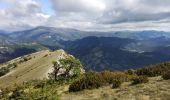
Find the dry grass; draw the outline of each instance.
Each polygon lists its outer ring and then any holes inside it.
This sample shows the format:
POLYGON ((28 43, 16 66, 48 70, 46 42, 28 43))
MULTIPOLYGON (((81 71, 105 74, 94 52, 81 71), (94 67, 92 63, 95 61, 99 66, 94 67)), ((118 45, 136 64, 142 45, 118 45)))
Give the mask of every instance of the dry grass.
MULTIPOLYGON (((7 87, 15 84, 19 84, 25 81, 33 80, 36 79, 40 79, 47 78, 48 74, 48 73, 52 67, 52 61, 59 59, 62 54, 65 56, 67 55, 63 50, 59 50, 54 52, 51 52, 47 50, 43 51, 42 51, 35 53, 34 53, 30 55, 32 59, 19 64, 18 65, 16 68, 12 69, 9 73, 4 76, 0 77, 0 87, 7 87)), ((4 64, 0 66, 6 66, 11 63, 18 62, 24 58, 19 57, 4 64)))
POLYGON ((142 84, 136 85, 131 85, 131 82, 127 82, 122 84, 120 88, 115 89, 111 89, 111 86, 104 87, 97 89, 89 90, 85 90, 80 92, 74 93, 64 92, 61 96, 61 100, 169 100, 170 98, 170 80, 163 80, 159 77, 154 77, 156 78, 150 78, 149 81, 150 79, 149 83, 142 84))

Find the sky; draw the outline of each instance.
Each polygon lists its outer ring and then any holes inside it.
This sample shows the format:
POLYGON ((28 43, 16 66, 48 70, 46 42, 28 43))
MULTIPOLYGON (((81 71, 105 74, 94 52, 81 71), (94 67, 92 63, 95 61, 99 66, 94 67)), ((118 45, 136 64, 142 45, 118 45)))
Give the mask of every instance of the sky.
POLYGON ((15 31, 28 29, 33 28, 39 26, 55 27, 64 28, 70 28, 88 31, 111 31, 134 30, 151 30, 166 31, 170 31, 170 0, 0 0, 0 30, 11 31, 15 31))

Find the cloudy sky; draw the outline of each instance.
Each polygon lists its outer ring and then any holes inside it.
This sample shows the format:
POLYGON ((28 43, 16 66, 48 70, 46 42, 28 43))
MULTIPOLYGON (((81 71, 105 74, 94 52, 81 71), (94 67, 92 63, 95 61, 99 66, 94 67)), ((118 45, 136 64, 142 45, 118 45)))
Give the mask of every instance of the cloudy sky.
POLYGON ((170 0, 0 0, 0 30, 5 30, 10 31, 27 29, 39 26, 63 27, 66 28, 73 28, 81 30, 85 30, 89 31, 91 30, 96 31, 107 31, 130 30, 153 30, 170 31, 170 0))

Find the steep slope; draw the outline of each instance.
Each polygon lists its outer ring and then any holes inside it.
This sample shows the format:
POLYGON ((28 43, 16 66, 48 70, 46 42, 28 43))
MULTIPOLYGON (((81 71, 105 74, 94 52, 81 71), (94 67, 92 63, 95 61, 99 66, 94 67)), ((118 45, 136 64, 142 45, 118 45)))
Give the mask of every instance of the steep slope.
POLYGON ((12 85, 16 83, 22 83, 22 82, 36 79, 40 79, 47 78, 49 71, 51 71, 52 65, 52 61, 55 61, 59 59, 64 58, 69 55, 64 52, 64 50, 58 50, 53 52, 47 51, 49 50, 46 50, 38 52, 28 55, 24 56, 25 57, 20 57, 10 61, 4 64, 0 65, 0 67, 9 67, 9 65, 14 63, 18 65, 14 68, 11 68, 10 72, 5 75, 1 77, 0 78, 0 87, 8 86, 12 85), (23 59, 26 59, 27 57, 27 60, 23 61, 23 59))

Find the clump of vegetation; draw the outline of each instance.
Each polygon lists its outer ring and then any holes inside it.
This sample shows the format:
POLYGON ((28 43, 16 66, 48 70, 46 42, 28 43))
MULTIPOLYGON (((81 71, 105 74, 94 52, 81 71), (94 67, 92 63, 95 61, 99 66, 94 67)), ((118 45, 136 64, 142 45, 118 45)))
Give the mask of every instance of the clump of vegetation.
POLYGON ((42 57, 47 57, 49 55, 47 54, 42 57))
POLYGON ((23 63, 25 61, 22 59, 18 61, 20 62, 18 63, 23 63))
POLYGON ((13 68, 19 67, 18 66, 18 64, 17 63, 13 63, 13 68))
POLYGON ((33 58, 29 56, 28 57, 24 57, 23 59, 25 62, 31 60, 33 58))
POLYGON ((114 80, 112 84, 112 88, 117 88, 121 86, 122 82, 119 80, 114 80))
POLYGON ((0 77, 6 74, 10 71, 10 69, 16 68, 18 66, 17 63, 11 63, 13 64, 9 64, 5 67, 0 68, 0 77))
POLYGON ((8 73, 9 71, 9 69, 5 67, 1 67, 3 68, 0 68, 0 77, 8 73))
POLYGON ((8 64, 7 67, 9 70, 12 66, 13 68, 13 64, 8 64))
POLYGON ((125 72, 130 75, 135 75, 135 70, 131 69, 130 69, 125 72))
POLYGON ((163 63, 155 65, 151 65, 140 69, 136 70, 136 74, 140 76, 144 75, 143 76, 153 77, 162 75, 167 72, 170 68, 170 62, 166 62, 164 63, 163 63))
POLYGON ((59 100, 59 96, 58 91, 61 91, 59 87, 61 87, 67 85, 71 83, 76 79, 74 78, 69 78, 69 79, 54 81, 56 80, 47 79, 49 80, 43 79, 45 80, 33 80, 25 82, 21 85, 18 85, 11 87, 3 89, 1 90, 3 91, 2 100, 59 100))
POLYGON ((17 63, 11 63, 13 64, 8 64, 6 68, 9 69, 15 68, 19 66, 18 65, 17 63))
POLYGON ((132 75, 129 75, 123 72, 112 72, 108 71, 104 71, 99 73, 102 78, 108 83, 111 84, 116 80, 120 80, 122 82, 126 82, 131 80, 132 79, 132 75))
POLYGON ((13 98, 18 99, 22 99, 22 97, 20 97, 24 94, 24 90, 20 87, 17 87, 13 92, 11 96, 10 95, 10 99, 15 99, 13 98))
POLYGON ((26 62, 32 59, 33 58, 29 55, 27 56, 21 57, 22 59, 17 63, 21 63, 26 62))
POLYGON ((46 83, 49 81, 45 80, 38 80, 36 81, 32 81, 22 84, 24 85, 16 86, 17 87, 13 90, 12 95, 6 95, 6 97, 4 97, 5 99, 16 100, 58 100, 59 98, 58 91, 55 89, 53 89, 58 87, 58 84, 52 83, 53 84, 46 83), (40 84, 40 87, 36 87, 36 85, 37 85, 40 84))
POLYGON ((122 82, 130 81, 131 80, 131 76, 126 74, 127 73, 120 72, 116 72, 104 71, 102 72, 97 72, 99 73, 95 72, 85 73, 84 76, 79 79, 71 84, 69 88, 69 91, 72 92, 80 91, 86 89, 90 89, 99 88, 99 87, 111 84, 113 85, 113 88, 116 88, 120 86, 122 82))
POLYGON ((138 84, 145 83, 149 82, 149 81, 148 77, 144 76, 138 76, 132 79, 133 82, 132 83, 133 85, 138 84))
POLYGON ((167 72, 163 75, 162 76, 163 79, 168 80, 170 79, 170 71, 167 72))
POLYGON ((75 76, 73 77, 79 76, 82 72, 81 73, 82 67, 82 66, 79 60, 73 57, 69 57, 65 59, 60 59, 58 62, 56 61, 53 62, 53 66, 54 70, 49 76, 51 76, 49 77, 57 81, 58 80, 64 78, 64 79, 69 78, 75 76), (65 70, 64 73, 60 74, 59 73, 60 69, 64 69, 65 70))
POLYGON ((72 83, 69 88, 69 91, 72 92, 80 91, 86 89, 91 89, 98 88, 106 84, 106 81, 102 79, 100 75, 98 73, 94 72, 89 72, 91 73, 87 73, 82 77, 78 80, 72 83))

